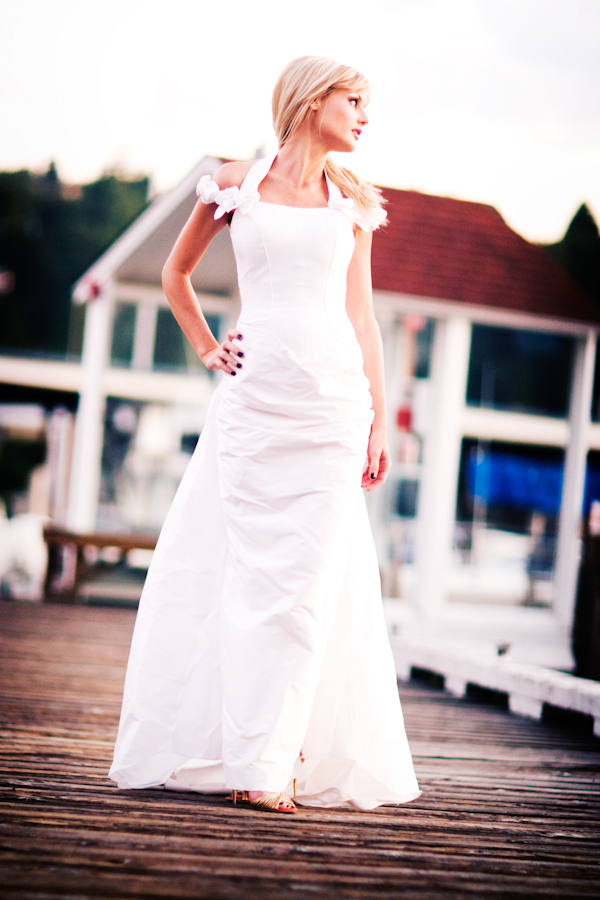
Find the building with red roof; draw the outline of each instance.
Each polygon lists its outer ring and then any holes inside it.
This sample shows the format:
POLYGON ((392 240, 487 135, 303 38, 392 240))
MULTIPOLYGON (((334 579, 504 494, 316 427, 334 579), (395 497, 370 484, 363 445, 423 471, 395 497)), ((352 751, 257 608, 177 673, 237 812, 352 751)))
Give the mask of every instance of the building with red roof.
MULTIPOLYGON (((434 638, 495 654, 497 645, 508 646, 513 657, 569 670, 573 663, 570 646, 584 498, 597 464, 600 481, 600 425, 592 408, 600 308, 538 247, 521 238, 489 205, 385 188, 389 224, 375 233, 372 252, 374 300, 384 342, 393 468, 385 488, 367 497, 380 561, 390 630, 416 638, 434 638)), ((139 472, 152 470, 153 498, 171 494, 155 487, 177 470, 168 452, 183 448, 195 416, 198 430, 215 382, 198 365, 173 321, 160 282, 161 267, 196 201, 195 186, 202 174, 212 174, 222 161, 208 156, 171 192, 158 198, 75 284, 74 302, 87 305, 82 366, 56 375, 71 381, 79 396, 67 525, 76 530, 157 526, 165 508, 157 500, 152 510, 119 495, 119 484, 131 491, 139 472), (132 468, 124 481, 110 471, 110 435, 137 419, 123 466, 132 468), (152 441, 157 421, 172 430, 173 441, 152 441)), ((193 274, 193 284, 204 311, 221 334, 236 323, 239 303, 234 258, 226 229, 217 236, 193 274)), ((10 361, 3 368, 16 381, 43 375, 10 361)), ((150 493, 141 489, 136 496, 149 503, 150 493)), ((42 373, 48 384, 54 377, 49 367, 42 373)))
POLYGON ((388 189, 383 192, 387 201, 388 225, 379 231, 373 246, 373 285, 376 290, 444 301, 469 307, 477 307, 596 324, 600 324, 600 309, 547 254, 542 248, 527 241, 511 229, 496 210, 488 205, 409 191, 388 189))

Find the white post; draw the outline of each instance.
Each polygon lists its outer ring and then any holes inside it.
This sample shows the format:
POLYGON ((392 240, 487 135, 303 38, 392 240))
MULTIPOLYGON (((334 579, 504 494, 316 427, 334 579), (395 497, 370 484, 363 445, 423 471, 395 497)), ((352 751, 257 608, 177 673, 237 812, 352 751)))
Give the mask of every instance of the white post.
POLYGON ((462 433, 462 413, 465 401, 470 351, 471 323, 463 317, 454 317, 447 320, 436 320, 431 365, 432 394, 431 413, 424 441, 422 473, 420 487, 415 554, 416 603, 422 618, 433 619, 445 600, 447 575, 451 556, 454 531, 462 433))
POLYGON ((62 408, 55 408, 51 414, 48 429, 48 451, 47 456, 51 482, 51 494, 50 515, 54 522, 61 525, 65 525, 69 491, 69 478, 73 445, 74 415, 62 408))
POLYGON ((113 286, 110 282, 103 287, 101 295, 87 302, 82 360, 82 383, 76 419, 73 456, 67 522, 70 529, 82 531, 95 529, 100 486, 102 449, 103 445, 105 399, 103 385, 103 379, 109 352, 113 307, 113 286))
POLYGON ((156 304, 149 301, 137 302, 135 332, 132 364, 134 369, 151 371, 152 367, 156 335, 158 308, 156 304))
POLYGON ((398 366, 397 361, 399 337, 399 322, 397 318, 385 318, 378 316, 384 352, 385 378, 388 418, 388 434, 392 463, 392 470, 387 484, 382 488, 372 492, 364 492, 374 541, 383 578, 383 592, 385 596, 390 591, 390 545, 389 522, 390 493, 394 493, 395 485, 393 465, 396 455, 394 443, 395 433, 393 418, 397 402, 398 388, 398 366))
POLYGON ((596 334, 590 330, 585 338, 578 339, 576 343, 569 416, 570 438, 566 449, 557 545, 554 587, 554 609, 563 626, 568 629, 572 626, 578 570, 580 558, 580 530, 584 492, 587 456, 589 445, 589 431, 596 351, 596 334))

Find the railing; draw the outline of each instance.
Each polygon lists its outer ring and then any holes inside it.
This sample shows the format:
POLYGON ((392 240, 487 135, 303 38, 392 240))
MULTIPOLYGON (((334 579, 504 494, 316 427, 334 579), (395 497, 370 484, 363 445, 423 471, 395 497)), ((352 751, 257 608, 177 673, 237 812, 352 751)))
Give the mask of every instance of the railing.
POLYGON ((393 635, 390 640, 395 661, 397 675, 402 680, 409 680, 413 668, 423 669, 443 676, 446 689, 455 696, 466 696, 468 686, 472 685, 507 694, 509 708, 512 712, 533 718, 541 718, 545 704, 593 717, 593 733, 600 738, 600 683, 538 666, 515 662, 506 657, 502 657, 458 651, 445 644, 412 640, 393 635))

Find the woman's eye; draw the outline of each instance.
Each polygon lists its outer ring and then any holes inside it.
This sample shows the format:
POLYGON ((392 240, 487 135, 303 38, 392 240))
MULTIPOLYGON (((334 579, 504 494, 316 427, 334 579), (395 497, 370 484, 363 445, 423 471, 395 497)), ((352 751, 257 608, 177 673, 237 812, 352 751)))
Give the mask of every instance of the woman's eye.
POLYGON ((350 98, 350 103, 356 106, 358 105, 358 98, 350 98))

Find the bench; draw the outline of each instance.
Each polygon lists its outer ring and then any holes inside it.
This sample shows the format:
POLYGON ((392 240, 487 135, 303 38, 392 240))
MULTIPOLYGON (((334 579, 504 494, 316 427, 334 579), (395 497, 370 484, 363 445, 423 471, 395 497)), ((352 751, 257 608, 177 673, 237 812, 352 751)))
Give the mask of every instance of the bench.
POLYGON ((48 550, 48 564, 46 574, 44 595, 46 599, 62 602, 82 602, 81 588, 86 578, 90 576, 91 568, 86 556, 89 547, 99 551, 114 547, 118 556, 133 550, 154 550, 159 536, 153 532, 82 532, 72 531, 54 524, 45 525, 43 534, 48 550))

